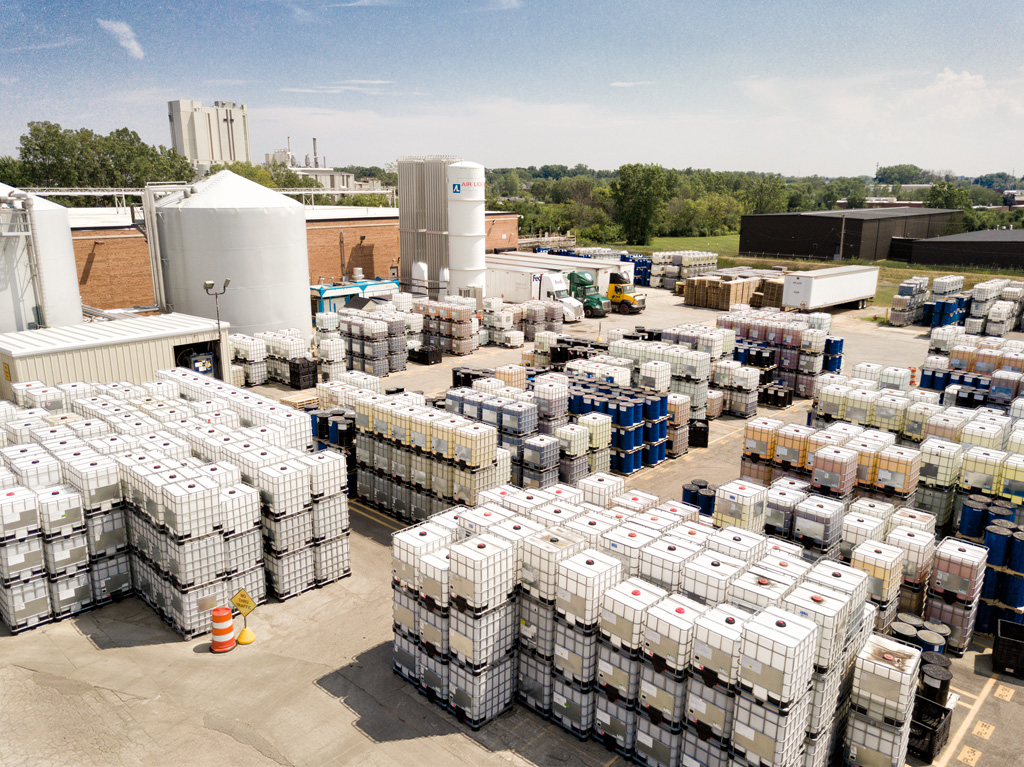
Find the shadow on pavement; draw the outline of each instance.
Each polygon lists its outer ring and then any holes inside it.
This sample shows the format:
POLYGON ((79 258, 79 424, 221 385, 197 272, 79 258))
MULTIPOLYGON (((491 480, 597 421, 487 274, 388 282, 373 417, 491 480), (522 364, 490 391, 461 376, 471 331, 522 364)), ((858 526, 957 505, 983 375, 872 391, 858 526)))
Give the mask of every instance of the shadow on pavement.
POLYGON ((518 705, 475 732, 460 724, 449 714, 423 696, 410 684, 392 671, 392 644, 385 642, 362 653, 349 664, 317 680, 316 685, 337 699, 358 717, 356 727, 374 742, 387 742, 461 733, 493 752, 511 751, 535 765, 563 764, 586 767, 630 764, 594 741, 581 743, 554 725, 518 705))

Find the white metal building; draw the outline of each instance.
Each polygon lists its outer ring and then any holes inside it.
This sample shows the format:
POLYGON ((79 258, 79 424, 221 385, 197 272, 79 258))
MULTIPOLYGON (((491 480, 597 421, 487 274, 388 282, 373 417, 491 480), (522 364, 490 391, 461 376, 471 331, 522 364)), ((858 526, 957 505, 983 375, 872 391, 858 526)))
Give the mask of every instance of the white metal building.
POLYGON ((89 323, 76 326, 0 334, 0 362, 3 374, 0 378, 0 398, 14 401, 11 383, 38 380, 50 385, 80 381, 127 381, 138 383, 153 379, 156 370, 188 365, 191 353, 214 352, 218 360, 230 361, 228 339, 229 325, 222 322, 219 337, 216 321, 182 314, 163 314, 89 323))
POLYGON ((168 101, 168 110, 172 144, 175 150, 189 159, 200 174, 217 164, 236 162, 251 162, 249 126, 246 105, 232 102, 215 101, 213 107, 204 107, 200 101, 190 100, 168 101))

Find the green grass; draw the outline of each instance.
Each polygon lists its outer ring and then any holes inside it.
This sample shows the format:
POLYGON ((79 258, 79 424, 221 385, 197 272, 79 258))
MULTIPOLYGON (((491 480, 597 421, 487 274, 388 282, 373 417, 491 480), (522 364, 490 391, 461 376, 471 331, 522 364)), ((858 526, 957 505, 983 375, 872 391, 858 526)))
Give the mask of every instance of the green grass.
POLYGON ((692 250, 707 251, 720 253, 737 254, 739 245, 739 233, 714 237, 654 237, 650 246, 627 246, 625 242, 602 243, 604 246, 617 249, 627 249, 631 252, 650 253, 657 251, 692 250))

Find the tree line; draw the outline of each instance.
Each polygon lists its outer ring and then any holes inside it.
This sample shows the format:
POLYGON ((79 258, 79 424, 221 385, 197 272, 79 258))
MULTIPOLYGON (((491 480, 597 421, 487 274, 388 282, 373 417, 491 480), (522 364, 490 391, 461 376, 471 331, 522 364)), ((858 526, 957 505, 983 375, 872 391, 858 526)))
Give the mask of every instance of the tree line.
POLYGON ((1022 184, 1021 180, 1008 173, 989 174, 978 178, 966 178, 925 170, 910 164, 880 167, 873 176, 827 178, 818 176, 784 177, 779 174, 687 168, 680 170, 654 165, 626 164, 614 171, 595 171, 584 165, 499 168, 487 170, 488 207, 520 213, 521 235, 574 230, 582 241, 601 243, 624 241, 630 245, 647 245, 654 236, 714 236, 737 232, 743 214, 777 213, 835 209, 841 199, 849 209, 866 207, 868 197, 893 197, 901 201, 919 201, 930 207, 956 207, 968 211, 963 224, 969 229, 989 228, 1014 221, 1013 215, 992 211, 973 211, 975 205, 1000 206, 1003 202, 1002 191, 1022 184), (913 184, 932 184, 932 188, 902 188, 913 184))
MULTIPOLYGON (((654 236, 714 236, 738 231, 741 215, 834 209, 844 199, 848 208, 864 207, 868 197, 883 196, 966 210, 962 226, 968 231, 1022 223, 1022 212, 974 210, 974 206, 1001 206, 1004 191, 1024 186, 1024 181, 1011 173, 993 173, 973 178, 957 176, 950 171, 930 171, 908 163, 877 168, 874 176, 827 178, 818 176, 786 177, 778 174, 689 168, 678 170, 654 164, 626 164, 612 171, 556 164, 486 170, 487 207, 519 213, 521 235, 574 230, 582 241, 647 245, 654 236)), ((139 188, 152 181, 195 181, 195 172, 188 160, 172 149, 146 144, 134 131, 123 127, 103 136, 88 129, 67 129, 52 122, 30 122, 19 144, 17 157, 0 156, 0 182, 19 187, 106 187, 139 188)), ((233 163, 212 168, 211 174, 225 168, 268 187, 319 189, 321 184, 280 164, 233 163)), ((397 186, 396 164, 382 166, 350 166, 335 168, 363 178, 377 178, 387 186, 397 186)), ((316 197, 317 204, 386 206, 385 195, 363 195, 351 198, 316 197)), ((112 204, 102 198, 71 197, 57 200, 66 205, 86 206, 112 204)))

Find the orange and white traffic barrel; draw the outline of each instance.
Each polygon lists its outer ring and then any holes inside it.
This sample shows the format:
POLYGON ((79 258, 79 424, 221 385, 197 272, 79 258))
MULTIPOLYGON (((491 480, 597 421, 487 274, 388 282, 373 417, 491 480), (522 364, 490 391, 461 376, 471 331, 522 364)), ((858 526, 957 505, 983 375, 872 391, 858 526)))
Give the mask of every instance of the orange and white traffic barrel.
POLYGON ((215 653, 225 653, 235 648, 236 642, 234 635, 232 609, 222 606, 212 609, 212 627, 213 637, 211 647, 211 651, 215 653))

